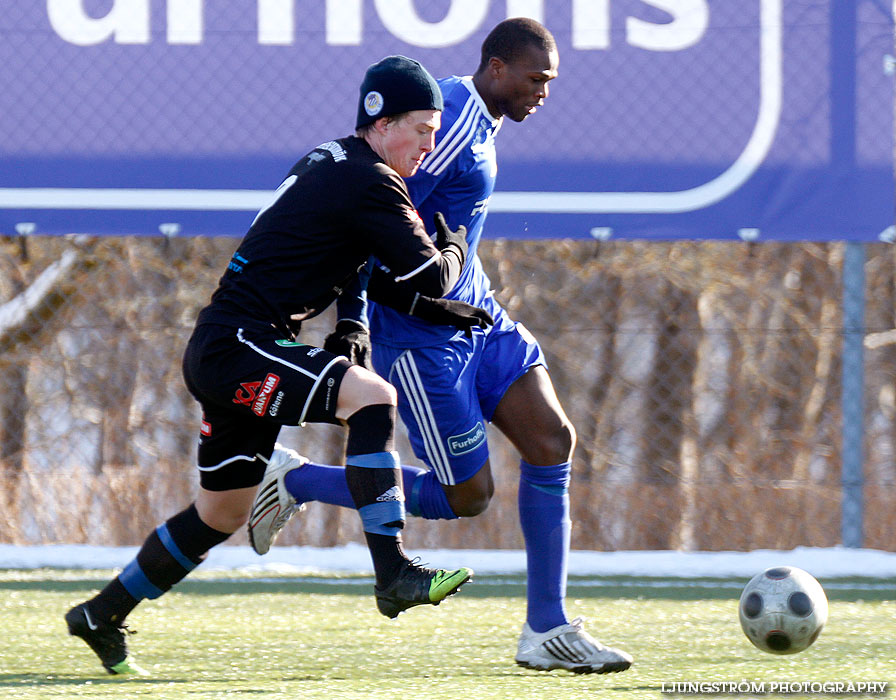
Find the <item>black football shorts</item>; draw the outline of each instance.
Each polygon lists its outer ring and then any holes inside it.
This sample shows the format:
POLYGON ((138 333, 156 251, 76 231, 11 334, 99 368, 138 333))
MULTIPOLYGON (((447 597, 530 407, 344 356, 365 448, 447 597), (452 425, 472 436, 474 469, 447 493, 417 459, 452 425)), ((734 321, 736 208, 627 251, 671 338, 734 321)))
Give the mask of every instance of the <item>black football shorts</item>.
POLYGON ((203 413, 198 450, 198 465, 202 488, 218 491, 257 485, 262 479, 266 464, 258 456, 269 459, 282 425, 298 425, 308 422, 340 423, 335 416, 339 388, 346 371, 351 365, 346 359, 314 346, 280 338, 275 330, 267 331, 250 330, 220 325, 206 324, 195 328, 184 355, 183 370, 187 387, 201 405, 203 413))

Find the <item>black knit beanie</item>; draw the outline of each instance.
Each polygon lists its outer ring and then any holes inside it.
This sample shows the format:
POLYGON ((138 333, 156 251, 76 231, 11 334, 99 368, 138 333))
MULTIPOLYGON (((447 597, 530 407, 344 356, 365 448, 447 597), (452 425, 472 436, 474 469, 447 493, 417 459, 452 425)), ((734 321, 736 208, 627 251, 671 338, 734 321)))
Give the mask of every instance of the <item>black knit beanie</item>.
POLYGON ((443 110, 443 100, 439 87, 435 80, 418 61, 400 55, 393 55, 385 58, 369 67, 361 85, 356 128, 362 127, 375 121, 379 118, 416 110, 443 110))

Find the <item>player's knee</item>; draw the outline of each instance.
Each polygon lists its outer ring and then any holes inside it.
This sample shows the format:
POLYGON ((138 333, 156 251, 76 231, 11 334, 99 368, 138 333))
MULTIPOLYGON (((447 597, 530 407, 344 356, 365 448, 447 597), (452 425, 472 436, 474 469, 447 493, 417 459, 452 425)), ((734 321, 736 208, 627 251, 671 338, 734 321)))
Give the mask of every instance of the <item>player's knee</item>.
POLYGON ((487 508, 490 502, 490 496, 484 494, 478 497, 467 498, 461 504, 452 504, 452 510, 460 517, 474 517, 484 512, 487 508))
POLYGON ((377 375, 373 375, 375 381, 370 381, 368 385, 365 389, 365 398, 367 399, 368 405, 385 404, 397 406, 397 393, 395 388, 389 383, 381 378, 377 375))
POLYGON ((448 495, 449 504, 456 515, 460 517, 473 517, 483 513, 487 509, 494 492, 493 484, 473 484, 461 491, 450 492, 448 495))
POLYGON ((354 366, 347 371, 340 388, 337 403, 336 417, 344 420, 366 406, 385 404, 397 407, 397 393, 394 387, 376 374, 357 366, 354 366))
POLYGON ((224 533, 234 533, 241 529, 248 521, 251 509, 251 501, 247 504, 226 503, 208 504, 202 504, 201 499, 197 499, 197 509, 203 522, 210 527, 224 533))
POLYGON ((576 440, 576 435, 574 427, 567 419, 549 429, 533 432, 526 447, 524 457, 529 462, 533 464, 557 464, 570 461, 575 448, 576 440))
POLYGON ((241 529, 248 521, 250 513, 249 509, 233 511, 217 514, 212 518, 213 522, 207 524, 217 530, 228 533, 234 533, 241 529))

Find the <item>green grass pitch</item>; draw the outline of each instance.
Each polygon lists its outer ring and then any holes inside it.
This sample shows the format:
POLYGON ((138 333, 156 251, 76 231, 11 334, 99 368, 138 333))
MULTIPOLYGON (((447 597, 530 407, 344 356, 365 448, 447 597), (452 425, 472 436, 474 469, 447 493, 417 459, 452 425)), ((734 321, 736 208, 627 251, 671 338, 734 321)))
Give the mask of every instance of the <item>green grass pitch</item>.
MULTIPOLYGON (((739 629, 737 600, 743 580, 571 579, 567 612, 587 618, 587 629, 599 639, 627 650, 636 660, 630 671, 602 676, 525 670, 514 665, 513 654, 525 607, 523 581, 512 577, 479 577, 439 607, 415 608, 390 621, 376 613, 369 580, 352 577, 334 579, 200 573, 161 599, 142 604, 131 616, 128 623, 140 632, 128 640, 135 657, 152 675, 143 679, 107 676, 84 643, 67 635, 62 614, 107 581, 110 571, 0 571, 0 698, 36 700, 47 698, 189 700, 220 698, 256 700, 376 698, 380 700, 423 698, 624 699, 694 697, 667 692, 672 682, 891 682, 896 681, 896 581, 823 581, 831 603, 829 623, 815 645, 801 654, 776 657, 755 650, 739 629)), ((818 693, 786 697, 824 697, 818 693)))

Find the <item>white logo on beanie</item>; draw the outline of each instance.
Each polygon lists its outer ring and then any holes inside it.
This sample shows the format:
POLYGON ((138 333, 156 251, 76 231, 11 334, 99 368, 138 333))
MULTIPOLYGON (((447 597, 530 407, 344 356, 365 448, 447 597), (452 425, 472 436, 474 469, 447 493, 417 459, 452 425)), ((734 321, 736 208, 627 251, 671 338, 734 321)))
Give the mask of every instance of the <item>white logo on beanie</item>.
POLYGON ((374 116, 382 111, 384 104, 383 96, 377 91, 369 91, 364 100, 364 109, 369 116, 374 116))

